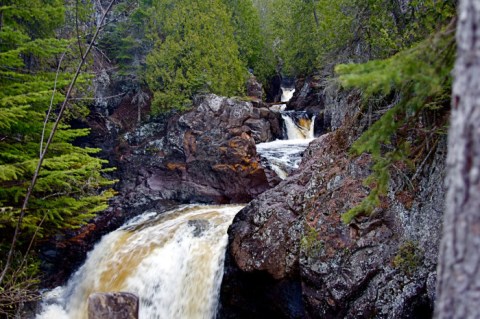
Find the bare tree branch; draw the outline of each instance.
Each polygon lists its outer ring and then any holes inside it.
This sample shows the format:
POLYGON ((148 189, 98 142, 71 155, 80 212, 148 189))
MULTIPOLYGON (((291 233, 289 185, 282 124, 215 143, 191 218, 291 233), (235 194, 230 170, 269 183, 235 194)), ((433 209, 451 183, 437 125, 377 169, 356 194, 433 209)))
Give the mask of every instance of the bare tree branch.
POLYGON ((39 156, 41 156, 43 149, 44 137, 45 139, 46 126, 48 122, 53 106, 53 103, 55 95, 59 72, 60 72, 61 65, 66 54, 66 50, 62 55, 58 63, 54 84, 54 86, 50 102, 49 108, 45 117, 40 143, 40 147, 39 156))

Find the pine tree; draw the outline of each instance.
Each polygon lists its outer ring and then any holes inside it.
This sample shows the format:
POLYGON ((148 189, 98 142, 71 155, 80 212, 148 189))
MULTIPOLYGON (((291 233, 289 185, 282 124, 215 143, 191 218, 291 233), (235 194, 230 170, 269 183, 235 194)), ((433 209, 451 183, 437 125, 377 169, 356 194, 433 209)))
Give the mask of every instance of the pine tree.
MULTIPOLYGON (((1 14, 0 45, 0 162, 0 242, 1 270, 5 268, 4 257, 10 246, 13 230, 17 224, 20 211, 39 159, 39 155, 45 147, 45 138, 50 132, 57 115, 55 108, 64 98, 64 88, 71 82, 72 41, 55 38, 55 31, 64 24, 64 5, 62 0, 52 0, 20 1, 2 1, 0 9, 1 14), (62 65, 56 74, 55 69, 62 60, 62 65)), ((34 277, 38 266, 33 254, 24 257, 26 246, 32 239, 55 235, 67 228, 77 228, 107 206, 107 200, 113 195, 113 191, 106 188, 113 183, 103 176, 105 161, 91 156, 99 150, 79 147, 73 144, 76 138, 87 135, 89 130, 69 128, 68 120, 86 115, 86 105, 72 104, 57 132, 44 161, 21 226, 21 234, 11 269, 0 286, 0 312, 8 313, 11 309, 5 304, 26 301, 8 299, 15 293, 29 293, 35 282, 34 277)), ((78 80, 77 94, 81 96, 89 79, 85 75, 78 80)))
POLYGON ((271 51, 267 47, 266 40, 260 26, 261 19, 258 11, 251 0, 223 0, 227 7, 231 15, 231 22, 233 26, 234 36, 239 49, 240 58, 245 65, 251 70, 258 80, 265 83, 275 72, 275 61, 271 51))
MULTIPOLYGON (((341 217, 348 224, 358 213, 370 214, 378 205, 388 190, 390 179, 390 171, 398 161, 408 165, 415 165, 425 148, 417 148, 417 154, 411 154, 411 142, 398 132, 407 130, 418 124, 425 111, 446 110, 449 104, 451 85, 451 72, 453 65, 455 44, 452 34, 452 18, 455 14, 455 4, 446 2, 441 5, 426 1, 417 16, 421 17, 411 29, 405 28, 402 32, 415 35, 415 39, 427 38, 413 44, 409 41, 400 41, 398 47, 406 47, 394 55, 385 59, 369 61, 363 64, 349 64, 337 65, 335 69, 343 86, 361 88, 365 105, 380 100, 388 101, 388 97, 393 95, 398 97, 375 123, 353 144, 351 151, 355 156, 366 152, 372 155, 373 162, 372 174, 364 183, 371 188, 369 195, 357 206, 350 210, 341 217), (418 26, 429 24, 432 20, 436 21, 435 26, 421 28, 417 31, 418 26), (433 35, 426 33, 436 29, 433 35)), ((403 33, 386 34, 384 39, 377 39, 381 44, 394 37, 398 39, 403 38, 403 33)), ((444 127, 424 127, 424 129, 440 133, 444 127)), ((374 20, 379 21, 386 18, 375 16, 374 20)), ((382 48, 380 43, 377 48, 382 48)))

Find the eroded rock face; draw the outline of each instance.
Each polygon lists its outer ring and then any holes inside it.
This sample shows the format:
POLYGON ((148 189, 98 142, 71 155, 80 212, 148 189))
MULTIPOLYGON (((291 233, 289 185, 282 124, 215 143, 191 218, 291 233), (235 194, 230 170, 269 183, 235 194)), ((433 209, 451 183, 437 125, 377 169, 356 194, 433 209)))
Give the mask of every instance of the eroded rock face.
POLYGON ((356 218, 349 226, 341 222, 341 214, 357 204, 366 196, 368 189, 362 182, 370 173, 371 159, 367 154, 353 159, 346 153, 353 133, 340 130, 315 139, 307 150, 299 171, 253 201, 237 215, 230 229, 225 273, 221 297, 224 318, 244 318, 271 313, 280 318, 423 318, 431 316, 434 299, 436 260, 444 199, 443 174, 446 145, 440 146, 434 158, 412 182, 413 189, 404 188, 405 178, 402 174, 393 175, 390 191, 373 215, 356 218), (251 291, 257 291, 253 296, 247 294, 251 291))
POLYGON ((259 162, 254 144, 272 139, 271 127, 268 110, 261 107, 255 107, 249 102, 244 102, 211 95, 196 98, 194 110, 183 114, 176 114, 160 122, 151 122, 124 136, 128 149, 119 165, 122 170, 122 188, 126 194, 134 199, 141 197, 153 200, 166 199, 184 202, 202 202, 217 203, 246 202, 266 190, 269 186, 265 173, 259 162))
POLYGON ((263 88, 261 83, 257 81, 257 80, 252 74, 248 80, 246 85, 247 87, 247 96, 255 98, 261 101, 263 100, 264 94, 263 88))

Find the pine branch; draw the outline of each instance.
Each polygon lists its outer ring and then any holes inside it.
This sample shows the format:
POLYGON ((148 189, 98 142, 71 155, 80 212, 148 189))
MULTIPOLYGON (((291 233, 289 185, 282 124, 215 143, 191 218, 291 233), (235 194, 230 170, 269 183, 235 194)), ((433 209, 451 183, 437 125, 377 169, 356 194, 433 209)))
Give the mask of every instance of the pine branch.
POLYGON ((5 264, 5 266, 0 275, 0 284, 2 283, 10 267, 15 247, 20 231, 21 226, 28 204, 31 195, 38 178, 42 164, 47 153, 48 149, 52 142, 59 125, 62 117, 67 107, 69 99, 87 57, 97 38, 108 13, 111 9, 115 1, 116 0, 111 0, 109 4, 103 13, 94 35, 78 65, 74 76, 69 86, 63 102, 61 106, 57 117, 44 148, 43 152, 40 153, 39 160, 32 179, 27 191, 15 229, 12 241, 5 264))

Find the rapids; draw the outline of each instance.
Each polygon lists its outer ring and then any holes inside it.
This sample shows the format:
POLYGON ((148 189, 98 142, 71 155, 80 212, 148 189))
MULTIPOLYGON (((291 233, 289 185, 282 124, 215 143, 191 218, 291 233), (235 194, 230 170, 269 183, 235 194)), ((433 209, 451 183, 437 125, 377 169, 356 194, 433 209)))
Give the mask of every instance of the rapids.
POLYGON ((94 292, 128 291, 137 294, 140 298, 140 318, 145 319, 175 318, 208 319, 215 317, 219 290, 223 273, 224 255, 227 239, 227 230, 235 215, 243 206, 238 205, 218 206, 188 205, 160 215, 149 212, 133 219, 117 230, 106 235, 102 239, 89 254, 85 263, 74 275, 64 287, 60 287, 44 295, 43 309, 36 319, 86 319, 87 297, 94 292))
POLYGON ((299 166, 302 158, 303 152, 314 138, 314 126, 315 116, 309 118, 308 114, 304 112, 282 111, 281 114, 284 121, 284 125, 286 140, 277 140, 272 142, 260 143, 256 145, 257 153, 265 160, 264 164, 271 168, 281 179, 285 179, 289 174, 299 166))
MULTIPOLYGON (((228 239, 227 230, 237 212, 244 207, 240 205, 186 205, 165 213, 147 212, 131 220, 117 230, 105 235, 88 255, 84 264, 72 277, 65 286, 57 288, 44 294, 41 313, 37 315, 37 319, 87 319, 87 299, 93 292, 110 292, 123 291, 136 294, 140 298, 139 319, 208 319, 215 318, 218 302, 218 296, 223 274, 224 256, 228 239)), ((257 151, 282 180, 299 165, 303 152, 313 138, 314 121, 315 117, 310 118, 305 112, 281 111, 287 140, 281 140, 258 144, 257 151)), ((287 102, 293 94, 294 89, 282 88, 282 102, 287 102)))

